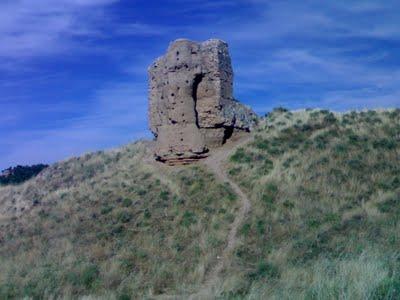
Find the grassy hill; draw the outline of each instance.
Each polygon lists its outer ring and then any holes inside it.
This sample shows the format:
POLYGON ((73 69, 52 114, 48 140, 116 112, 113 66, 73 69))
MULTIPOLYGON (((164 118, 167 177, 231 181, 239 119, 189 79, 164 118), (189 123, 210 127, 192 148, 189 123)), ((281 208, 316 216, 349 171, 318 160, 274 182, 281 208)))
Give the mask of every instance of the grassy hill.
MULTIPOLYGON (((262 120, 249 141, 230 154, 224 166, 231 179, 238 184, 251 201, 251 209, 239 228, 235 249, 206 297, 224 299, 400 299, 400 110, 374 111, 340 114, 317 110, 290 112, 284 109, 277 109, 262 120)), ((31 297, 35 299, 87 296, 107 299, 162 298, 168 295, 184 299, 201 289, 226 246, 228 233, 240 207, 240 200, 228 182, 222 182, 202 163, 190 166, 166 167, 151 162, 151 143, 142 141, 114 151, 89 154, 50 166, 36 177, 20 185, 0 187, 0 299, 31 297)))

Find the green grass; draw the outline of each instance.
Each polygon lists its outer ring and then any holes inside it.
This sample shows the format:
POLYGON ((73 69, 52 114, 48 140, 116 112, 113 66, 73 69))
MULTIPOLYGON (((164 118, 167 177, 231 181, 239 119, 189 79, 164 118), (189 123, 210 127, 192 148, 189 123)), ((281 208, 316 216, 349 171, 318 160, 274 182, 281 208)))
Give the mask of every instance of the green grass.
MULTIPOLYGON (((221 274, 207 297, 221 299, 400 299, 400 291, 400 110, 353 112, 338 114, 323 110, 309 110, 292 112, 279 107, 263 119, 253 133, 253 139, 230 156, 226 166, 227 172, 250 198, 252 207, 245 221, 239 227, 237 244, 221 274)), ((239 205, 238 199, 228 184, 220 182, 202 165, 185 167, 159 168, 146 164, 143 158, 149 150, 146 143, 140 142, 116 151, 94 153, 53 165, 36 178, 18 186, 0 187, 0 267, 0 300, 28 297, 39 299, 54 297, 72 299, 82 296, 107 299, 149 298, 159 295, 179 295, 183 298, 199 289, 225 247, 230 225, 234 221, 239 205)))
MULTIPOLYGON (((141 162, 143 153, 147 150, 139 143, 115 152, 91 154, 82 158, 70 160, 50 167, 45 174, 45 184, 34 196, 41 204, 33 207, 29 214, 3 222, 1 228, 4 239, 0 245, 0 299, 31 297, 39 300, 50 296, 75 298, 79 295, 88 295, 127 298, 128 295, 138 297, 178 292, 184 294, 196 289, 202 282, 206 272, 213 266, 226 243, 226 234, 238 205, 237 200, 229 186, 220 183, 202 167, 190 167, 158 169, 141 162)), ((27 184, 34 186, 39 182, 32 181, 27 184)))
POLYGON ((234 282, 243 288, 238 293, 223 291, 221 295, 239 295, 254 299, 264 298, 273 299, 395 299, 399 298, 398 282, 400 267, 397 256, 400 245, 399 227, 400 199, 399 177, 400 171, 400 110, 336 114, 325 111, 312 110, 295 112, 289 115, 280 108, 269 115, 259 125, 264 130, 258 130, 253 141, 232 155, 229 164, 229 175, 236 180, 251 198, 252 210, 241 230, 241 244, 233 258, 231 277, 226 275, 226 282, 234 282), (272 266, 280 276, 259 276, 267 266, 272 266), (262 169, 263 164, 268 164, 268 168, 262 169), (239 160, 235 157, 247 157, 239 160))

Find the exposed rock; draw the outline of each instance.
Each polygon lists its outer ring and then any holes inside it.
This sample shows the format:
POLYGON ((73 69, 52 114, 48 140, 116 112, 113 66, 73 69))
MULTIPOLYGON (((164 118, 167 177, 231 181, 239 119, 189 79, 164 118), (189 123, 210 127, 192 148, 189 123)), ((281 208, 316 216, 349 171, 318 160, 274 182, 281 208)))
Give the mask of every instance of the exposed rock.
POLYGON ((156 155, 157 159, 173 164, 178 163, 186 163, 207 156, 208 151, 223 144, 227 139, 241 131, 249 131, 255 123, 257 116, 251 109, 241 104, 233 98, 233 73, 227 44, 223 41, 214 39, 199 43, 187 40, 180 39, 171 43, 166 54, 154 62, 149 68, 150 85, 149 98, 149 119, 150 127, 157 140, 156 155))

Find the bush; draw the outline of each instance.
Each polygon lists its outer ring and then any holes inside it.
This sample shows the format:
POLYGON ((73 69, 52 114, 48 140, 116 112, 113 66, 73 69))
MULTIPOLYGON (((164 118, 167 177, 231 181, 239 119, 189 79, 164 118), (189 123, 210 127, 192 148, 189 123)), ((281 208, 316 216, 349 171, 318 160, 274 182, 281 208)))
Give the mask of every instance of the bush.
POLYGON ((386 278, 375 290, 373 293, 373 295, 372 299, 376 300, 385 299, 392 300, 396 299, 400 299, 400 278, 398 275, 390 278, 386 278))
POLYGON ((396 148, 396 146, 397 146, 395 141, 391 139, 385 138, 381 139, 380 139, 373 142, 373 147, 376 149, 381 149, 392 150, 396 148))
POLYGON ((247 223, 243 224, 243 225, 240 230, 240 234, 247 236, 250 233, 251 229, 251 224, 247 223))
POLYGON ((132 214, 128 211, 121 211, 120 213, 119 211, 117 218, 119 222, 123 223, 127 223, 131 220, 132 216, 132 214))
POLYGON ((257 266, 256 271, 252 272, 248 275, 251 280, 257 280, 265 278, 271 279, 275 279, 279 278, 280 274, 278 267, 268 262, 267 262, 261 261, 263 262, 259 262, 257 266))
POLYGON ((196 223, 197 222, 196 215, 194 212, 190 211, 185 211, 182 217, 181 224, 182 225, 185 227, 189 227, 191 225, 196 223))
POLYGON ((84 268, 81 274, 81 281, 85 287, 89 289, 93 288, 95 282, 99 275, 99 270, 97 266, 97 265, 92 264, 84 268))
POLYGON ((81 270, 71 271, 65 275, 68 282, 72 285, 76 287, 83 287, 87 289, 92 289, 94 286, 96 281, 99 277, 100 272, 98 266, 94 264, 91 264, 84 266, 81 270))
POLYGON ((400 212, 400 195, 398 194, 396 195, 391 196, 383 202, 377 204, 378 210, 382 213, 395 213, 400 212))
POLYGON ((258 140, 257 137, 253 143, 253 146, 258 149, 263 150, 267 150, 269 147, 269 141, 267 139, 263 139, 259 138, 258 140))
POLYGON ((19 184, 24 182, 39 174, 41 171, 48 167, 48 165, 42 164, 37 164, 39 165, 27 166, 19 166, 12 168, 7 169, 2 172, 0 176, 0 185, 15 184, 19 184))
POLYGON ((160 198, 165 201, 167 201, 169 198, 169 191, 161 191, 160 194, 160 198))
POLYGON ((237 163, 250 163, 252 160, 252 158, 250 154, 246 153, 246 152, 243 148, 239 148, 230 158, 231 161, 237 163))
POLYGON ((273 109, 273 113, 286 113, 290 111, 286 108, 282 107, 277 107, 273 109))
POLYGON ((271 160, 267 159, 265 159, 261 166, 258 168, 257 173, 262 176, 267 175, 273 168, 273 162, 271 160))
POLYGON ((365 166, 365 164, 359 159, 350 159, 352 160, 348 160, 347 163, 348 166, 352 171, 361 172, 364 170, 365 166))
POLYGON ((132 203, 133 203, 131 199, 125 198, 122 202, 122 203, 124 207, 128 207, 132 205, 132 203))
POLYGON ((275 201, 278 191, 278 186, 274 183, 268 183, 264 189, 264 190, 261 197, 262 201, 267 205, 272 205, 275 201))
POLYGON ((323 124, 326 126, 328 126, 334 124, 338 121, 334 114, 332 113, 327 113, 324 118, 323 120, 323 124))

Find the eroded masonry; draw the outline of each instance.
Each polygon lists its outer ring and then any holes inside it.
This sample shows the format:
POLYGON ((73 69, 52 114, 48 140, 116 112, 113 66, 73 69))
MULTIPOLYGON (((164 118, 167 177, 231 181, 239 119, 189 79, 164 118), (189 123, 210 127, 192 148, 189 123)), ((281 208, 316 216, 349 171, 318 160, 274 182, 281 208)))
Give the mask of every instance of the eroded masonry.
POLYGON ((187 163, 207 156, 210 150, 223 144, 228 140, 241 132, 250 131, 256 121, 257 115, 249 108, 241 104, 233 98, 233 73, 227 44, 220 40, 213 39, 201 43, 180 39, 170 44, 167 53, 155 61, 149 68, 150 85, 149 98, 149 119, 150 127, 156 139, 156 145, 155 154, 157 159, 172 164, 187 163))

